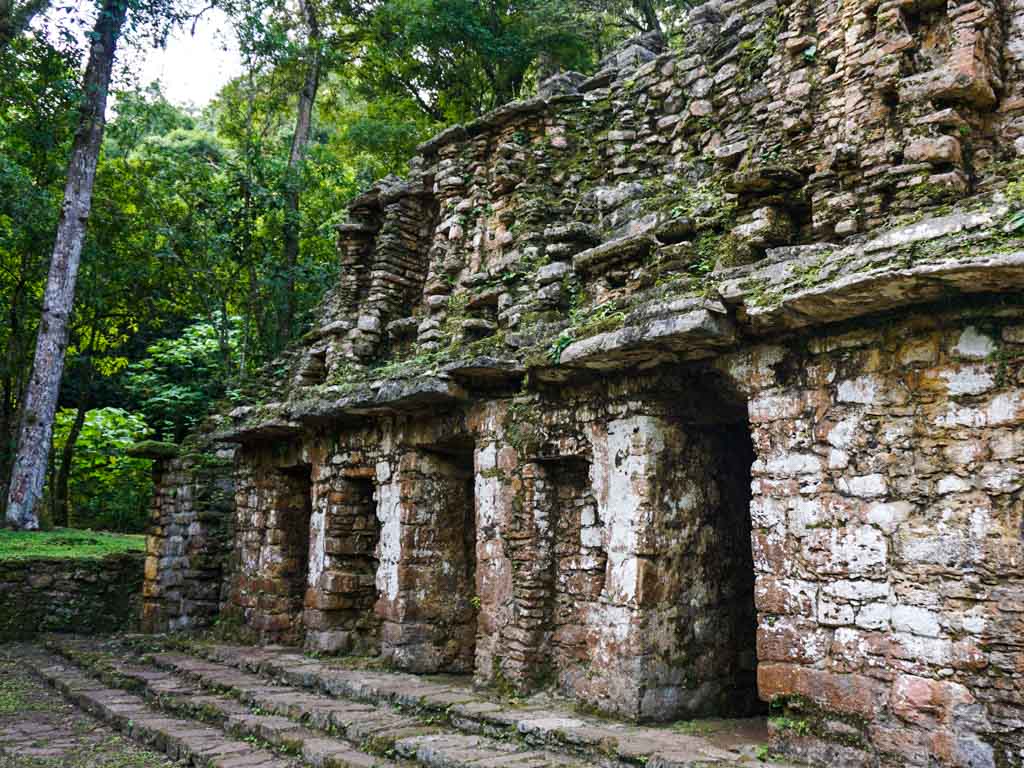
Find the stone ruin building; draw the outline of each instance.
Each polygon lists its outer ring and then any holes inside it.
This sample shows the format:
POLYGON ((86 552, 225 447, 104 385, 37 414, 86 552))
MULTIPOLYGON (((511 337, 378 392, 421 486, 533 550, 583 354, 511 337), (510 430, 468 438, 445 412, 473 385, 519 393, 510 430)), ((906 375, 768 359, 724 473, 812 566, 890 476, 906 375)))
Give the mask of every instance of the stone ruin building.
POLYGON ((232 620, 259 640, 331 654, 377 655, 399 671, 471 673, 477 684, 527 692, 550 685, 588 711, 648 722, 799 709, 810 729, 773 728, 774 747, 797 758, 839 765, 1024 766, 1024 101, 1024 3, 1019 0, 732 0, 695 8, 672 46, 641 38, 609 57, 593 77, 561 74, 544 83, 538 96, 445 131, 420 147, 406 179, 387 178, 353 201, 338 234, 339 277, 322 306, 320 321, 263 381, 264 394, 223 416, 202 451, 160 461, 144 597, 144 625, 159 632, 232 620))

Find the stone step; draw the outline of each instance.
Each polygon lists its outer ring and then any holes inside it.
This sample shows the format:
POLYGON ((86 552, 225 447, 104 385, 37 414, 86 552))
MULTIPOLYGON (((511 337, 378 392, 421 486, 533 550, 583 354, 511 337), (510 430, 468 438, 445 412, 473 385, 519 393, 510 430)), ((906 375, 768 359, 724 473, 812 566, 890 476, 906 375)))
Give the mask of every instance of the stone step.
POLYGON ((229 734, 258 739, 282 751, 300 756, 306 764, 321 768, 388 766, 387 757, 429 768, 476 768, 484 765, 496 768, 530 768, 549 765, 553 768, 589 768, 582 760, 527 746, 520 740, 504 740, 447 729, 395 710, 391 705, 377 706, 332 698, 268 680, 231 667, 182 654, 164 653, 146 657, 147 665, 123 652, 97 649, 96 643, 57 641, 53 645, 65 658, 111 685, 140 693, 150 704, 176 716, 184 716, 219 727, 229 734))
POLYGON ((220 729, 185 719, 167 716, 154 710, 141 696, 105 685, 72 666, 46 654, 26 656, 25 661, 40 676, 70 701, 132 739, 196 768, 294 768, 297 764, 296 759, 285 757, 242 740, 226 737, 220 729))
POLYGON ((560 752, 605 765, 645 765, 666 768, 687 768, 751 763, 768 768, 785 768, 793 764, 763 759, 768 736, 765 718, 695 721, 679 729, 643 726, 583 715, 568 707, 549 702, 508 704, 474 689, 465 676, 422 676, 376 669, 347 668, 337 660, 317 660, 288 648, 240 646, 183 641, 175 643, 181 652, 155 655, 154 661, 185 671, 192 665, 207 665, 221 675, 225 666, 239 673, 254 673, 248 684, 273 680, 328 697, 373 705, 398 707, 424 721, 443 724, 461 732, 488 736, 502 741, 520 739, 537 748, 560 752))

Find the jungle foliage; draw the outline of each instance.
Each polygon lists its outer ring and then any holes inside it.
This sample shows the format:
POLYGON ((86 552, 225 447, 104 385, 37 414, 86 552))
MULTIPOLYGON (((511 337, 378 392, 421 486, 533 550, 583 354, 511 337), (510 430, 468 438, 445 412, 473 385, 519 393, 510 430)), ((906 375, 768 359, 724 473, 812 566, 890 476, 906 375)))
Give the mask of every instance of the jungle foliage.
MULTIPOLYGON (((418 143, 452 122, 467 120, 531 91, 538 79, 558 69, 592 70, 617 41, 665 24, 682 6, 662 0, 307 0, 217 0, 237 37, 243 72, 202 108, 168 102, 159 84, 135 84, 124 65, 116 76, 94 188, 56 417, 44 515, 57 524, 141 531, 150 487, 147 461, 127 457, 126 446, 138 439, 180 440, 220 401, 309 327, 314 307, 336 274, 333 229, 350 199, 385 174, 403 172, 418 143), (297 110, 303 88, 312 98, 311 125, 296 161, 297 110), (284 247, 289 226, 297 233, 297 248, 284 247), (314 59, 317 88, 308 93, 314 59)), ((14 456, 19 413, 31 370, 42 297, 83 87, 91 7, 87 2, 69 15, 43 0, 0 0, 0 351, 0 481, 6 486, 14 456)), ((123 43, 123 62, 160 41, 169 29, 204 23, 205 6, 193 7, 184 0, 135 2, 123 43)))

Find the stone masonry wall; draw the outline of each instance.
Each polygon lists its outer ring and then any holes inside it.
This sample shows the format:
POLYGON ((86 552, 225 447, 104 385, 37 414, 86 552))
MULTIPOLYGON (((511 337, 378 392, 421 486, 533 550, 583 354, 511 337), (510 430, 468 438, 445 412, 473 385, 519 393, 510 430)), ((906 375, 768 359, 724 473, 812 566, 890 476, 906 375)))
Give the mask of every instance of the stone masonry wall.
POLYGON ((374 466, 366 464, 362 454, 355 452, 334 457, 331 463, 314 464, 313 517, 310 534, 310 557, 303 623, 306 629, 305 646, 319 651, 375 654, 379 652, 379 621, 374 614, 379 551, 380 526, 377 516, 374 466))
MULTIPOLYGON (((588 706, 634 718, 659 719, 750 711, 756 662, 758 696, 776 708, 774 745, 794 755, 852 765, 1019 765, 1024 682, 1017 622, 1024 611, 1022 504, 1024 312, 1012 302, 981 301, 786 337, 700 363, 662 365, 647 372, 566 382, 472 404, 433 418, 382 417, 373 428, 324 429, 292 463, 312 462, 313 476, 372 480, 379 524, 376 619, 383 622, 380 650, 397 666, 420 671, 457 670, 474 658, 477 680, 529 688, 549 681, 588 706), (463 554, 475 527, 475 558, 463 554), (466 484, 473 470, 472 508, 466 484)), ((272 460, 257 452, 241 476, 275 477, 272 460)))
POLYGON ((240 451, 236 471, 235 560, 227 590, 227 610, 265 639, 302 644, 315 651, 379 653, 399 666, 420 672, 471 670, 476 632, 475 585, 475 519, 472 488, 473 452, 451 442, 454 432, 451 424, 416 425, 387 419, 380 428, 340 432, 328 431, 301 447, 289 443, 240 451), (301 514, 296 503, 299 475, 307 479, 311 515, 301 514), (303 535, 308 538, 308 550, 300 551, 303 535))
POLYGON ((219 616, 225 558, 230 549, 233 501, 232 458, 235 452, 232 446, 188 446, 182 456, 154 456, 155 489, 148 531, 143 593, 142 626, 146 631, 157 632, 207 627, 219 616))
POLYGON ((226 602, 227 615, 239 619, 261 639, 270 642, 301 642, 303 635, 303 609, 305 603, 313 512, 311 467, 302 460, 299 448, 285 444, 256 452, 256 457, 241 452, 237 459, 235 482, 234 549, 226 602))
POLYGON ((562 691, 598 709, 637 718, 662 720, 696 715, 749 713, 754 705, 754 611, 747 508, 750 446, 742 409, 702 388, 692 408, 674 409, 670 397, 683 398, 690 377, 678 372, 617 380, 613 384, 557 388, 533 400, 494 404, 469 422, 477 434, 478 593, 481 607, 476 659, 477 679, 508 682, 528 690, 550 676, 562 691))
POLYGON ((93 560, 83 559, 66 559, 7 560, 0 563, 0 643, 28 640, 41 633, 70 632, 85 634, 130 630, 138 625, 140 604, 139 600, 143 579, 143 554, 126 553, 93 560))
POLYGON ((1019 307, 913 317, 807 339, 787 347, 763 347, 720 363, 749 388, 751 424, 756 451, 751 509, 758 617, 758 679, 760 696, 785 710, 774 737, 791 754, 847 765, 1019 766, 1024 763, 1024 647, 1021 620, 1024 615, 1024 400, 1023 395, 1024 315, 1019 307))
POLYGON ((823 765, 1024 767, 1024 600, 1022 496, 1024 308, 1024 6, 1017 0, 854 2, 715 0, 693 9, 673 41, 639 38, 607 58, 590 78, 565 73, 542 85, 541 95, 447 130, 420 147, 405 180, 386 178, 354 201, 339 231, 340 282, 329 290, 317 325, 286 357, 272 398, 234 408, 216 434, 239 443, 234 548, 226 573, 225 609, 269 639, 329 652, 379 653, 390 665, 419 672, 473 670, 477 682, 525 692, 549 685, 588 708, 644 721, 752 713, 771 705, 773 748, 823 765))
POLYGON ((458 672, 472 670, 477 627, 476 611, 470 600, 475 593, 475 512, 472 493, 473 472, 472 453, 467 458, 419 450, 403 452, 395 461, 378 463, 380 495, 379 515, 382 525, 381 569, 378 573, 379 613, 382 619, 383 656, 400 667, 416 672, 444 670, 458 672))

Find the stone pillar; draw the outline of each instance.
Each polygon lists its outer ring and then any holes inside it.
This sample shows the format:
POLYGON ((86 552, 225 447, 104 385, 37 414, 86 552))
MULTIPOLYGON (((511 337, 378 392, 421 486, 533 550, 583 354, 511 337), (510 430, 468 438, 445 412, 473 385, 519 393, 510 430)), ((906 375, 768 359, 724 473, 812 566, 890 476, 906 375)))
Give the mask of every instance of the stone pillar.
POLYGON ((303 621, 306 628, 306 646, 315 651, 373 653, 379 649, 378 622, 375 617, 377 554, 379 531, 374 498, 375 472, 372 467, 343 469, 326 463, 315 467, 313 507, 310 529, 309 569, 303 621))
POLYGON ((650 493, 656 471, 658 454, 664 450, 664 422, 650 417, 632 417, 608 423, 607 430, 593 430, 594 452, 594 485, 601 518, 606 522, 605 537, 607 556, 606 580, 601 602, 587 619, 592 645, 591 676, 578 690, 580 697, 603 710, 631 717, 638 716, 644 683, 646 643, 640 597, 642 573, 649 566, 642 560, 641 535, 653 518, 650 493))
POLYGON ((680 717, 745 713, 754 701, 754 623, 747 501, 751 452, 749 439, 742 427, 693 427, 661 415, 635 415, 609 422, 606 434, 594 429, 594 485, 599 519, 604 521, 608 573, 600 600, 587 617, 593 647, 589 679, 579 685, 578 694, 602 709, 638 719, 675 719, 680 717))
POLYGON ((555 587, 557 568, 555 549, 559 510, 551 498, 550 485, 543 465, 530 461, 521 467, 522 503, 512 514, 508 531, 508 552, 512 576, 513 624, 504 629, 501 670, 504 675, 523 689, 542 675, 551 662, 549 642, 554 624, 555 587))
POLYGON ((476 628, 475 591, 475 556, 476 542, 471 455, 457 458, 420 450, 404 452, 396 462, 382 462, 376 467, 379 490, 378 516, 381 523, 380 565, 377 576, 378 593, 377 612, 382 619, 382 655, 401 669, 421 673, 443 671, 464 672, 473 670, 476 628))
POLYGON ((507 657, 508 639, 507 631, 513 628, 513 568, 509 553, 513 545, 508 531, 517 505, 514 500, 521 483, 517 475, 518 459, 516 450, 494 437, 497 420, 492 412, 484 426, 487 436, 487 443, 478 444, 476 451, 475 503, 477 509, 476 588, 479 604, 475 679, 483 684, 494 683, 507 657))

